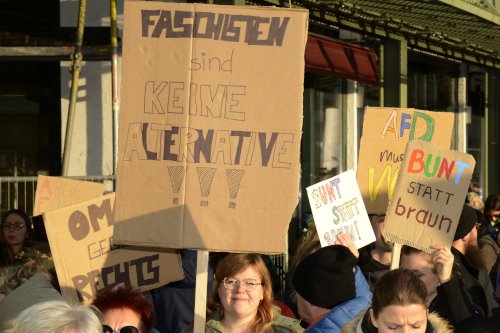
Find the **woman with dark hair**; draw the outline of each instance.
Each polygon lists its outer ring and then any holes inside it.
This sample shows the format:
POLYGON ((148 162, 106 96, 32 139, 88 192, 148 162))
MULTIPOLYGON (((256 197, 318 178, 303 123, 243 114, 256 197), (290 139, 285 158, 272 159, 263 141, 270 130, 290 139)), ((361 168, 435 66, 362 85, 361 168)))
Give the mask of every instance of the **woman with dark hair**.
POLYGON ((453 271, 454 263, 454 257, 449 247, 441 246, 435 246, 432 254, 407 246, 403 246, 401 253, 401 260, 400 267, 411 270, 425 285, 427 289, 427 304, 430 312, 435 312, 448 321, 457 329, 464 321, 486 318, 486 315, 479 305, 472 303, 468 294, 460 280, 453 271))
POLYGON ((342 333, 385 333, 392 332, 437 333, 451 333, 452 331, 445 320, 441 318, 436 314, 428 312, 426 300, 427 298, 427 289, 425 285, 413 272, 403 269, 398 269, 389 272, 382 276, 377 282, 374 288, 371 308, 343 327, 342 333))
MULTIPOLYGON (((271 332, 302 332, 299 322, 300 321, 280 315, 278 307, 273 306, 272 284, 269 272, 261 256, 257 254, 233 254, 226 255, 217 265, 214 288, 208 307, 214 311, 213 315, 207 320, 205 331, 210 332, 238 333, 247 332, 252 333, 271 332)), ((186 332, 192 332, 194 328, 190 327, 186 332)))
POLYGON ((155 312, 151 303, 145 298, 143 294, 136 289, 129 287, 119 286, 112 289, 101 290, 97 293, 92 305, 96 307, 102 314, 101 321, 103 325, 103 333, 150 333, 155 332, 154 326, 156 322, 155 312))
MULTIPOLYGON (((10 264, 23 263, 27 260, 32 259, 40 259, 42 260, 49 259, 48 256, 30 246, 29 241, 32 237, 33 231, 31 218, 23 211, 18 209, 11 209, 3 215, 1 223, 0 240, 5 245, 4 252, 1 254, 6 264, 10 264)), ((44 265, 46 269, 50 269, 52 265, 51 263, 44 265)))

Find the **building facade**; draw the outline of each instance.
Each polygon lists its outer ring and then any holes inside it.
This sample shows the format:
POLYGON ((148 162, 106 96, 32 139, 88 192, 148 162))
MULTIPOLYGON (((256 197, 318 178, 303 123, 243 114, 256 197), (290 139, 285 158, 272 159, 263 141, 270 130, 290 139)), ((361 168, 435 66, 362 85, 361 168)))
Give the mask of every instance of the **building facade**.
MULTIPOLYGON (((229 1, 221 0, 210 2, 218 4, 274 6, 307 8, 310 13, 304 87, 304 122, 302 142, 302 190, 321 178, 356 168, 364 106, 406 107, 455 113, 453 148, 474 155, 476 162, 474 178, 483 197, 493 193, 500 193, 500 177, 495 171, 500 165, 499 129, 500 123, 500 9, 496 1, 406 0, 348 0, 283 1, 277 0, 229 1)), ((31 0, 7 1, 0 22, 0 116, 0 126, 3 137, 0 143, 0 177, 36 176, 40 174, 61 175, 72 80, 70 69, 81 1, 72 0, 51 0, 41 3, 31 0)), ((113 105, 110 34, 110 3, 105 1, 89 1, 86 7, 83 61, 79 78, 67 176, 114 175, 114 154, 116 147, 113 105)), ((304 194, 292 224, 292 238, 299 233, 309 206, 304 194)), ((123 30, 123 2, 117 2, 117 20, 119 35, 123 30)), ((2 198, 2 210, 9 204, 2 198)))

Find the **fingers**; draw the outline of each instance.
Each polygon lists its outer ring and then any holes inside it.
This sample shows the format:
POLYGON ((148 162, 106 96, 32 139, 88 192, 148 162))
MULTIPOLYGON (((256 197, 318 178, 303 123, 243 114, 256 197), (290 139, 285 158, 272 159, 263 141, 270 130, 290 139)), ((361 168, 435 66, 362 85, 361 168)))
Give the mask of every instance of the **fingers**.
POLYGON ((434 245, 430 247, 433 249, 431 260, 435 268, 440 282, 443 283, 450 280, 452 272, 453 267, 454 257, 452 253, 450 248, 442 245, 434 245))
POLYGON ((347 234, 343 233, 339 233, 337 236, 335 244, 342 245, 348 248, 353 254, 357 259, 359 256, 359 252, 356 247, 351 237, 347 234))

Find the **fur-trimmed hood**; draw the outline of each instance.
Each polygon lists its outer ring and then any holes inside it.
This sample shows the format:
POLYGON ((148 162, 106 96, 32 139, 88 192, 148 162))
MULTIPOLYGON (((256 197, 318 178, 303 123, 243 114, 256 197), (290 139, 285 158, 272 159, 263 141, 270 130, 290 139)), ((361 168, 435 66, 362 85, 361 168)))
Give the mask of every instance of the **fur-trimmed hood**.
MULTIPOLYGON (((440 333, 453 333, 453 330, 447 321, 439 316, 438 314, 434 313, 429 313, 428 317, 428 321, 433 330, 429 332, 429 326, 425 332, 440 333)), ((368 310, 367 310, 359 314, 355 319, 354 319, 348 323, 342 328, 341 333, 367 333, 362 330, 361 324, 364 317, 368 310)))

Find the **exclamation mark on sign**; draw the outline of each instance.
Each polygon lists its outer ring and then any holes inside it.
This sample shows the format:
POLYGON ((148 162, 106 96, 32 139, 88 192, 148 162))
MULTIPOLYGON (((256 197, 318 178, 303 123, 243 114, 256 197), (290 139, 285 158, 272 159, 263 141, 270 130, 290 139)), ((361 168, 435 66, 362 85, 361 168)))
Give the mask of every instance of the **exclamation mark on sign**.
MULTIPOLYGON (((178 166, 180 167, 168 167, 168 170, 171 182, 174 195, 179 193, 180 188, 182 183, 185 177, 187 167, 182 167, 178 166)), ((178 197, 174 197, 173 200, 173 204, 179 204, 179 202, 178 197)))
MULTIPOLYGON (((230 198, 231 200, 235 200, 237 196, 242 178, 245 172, 244 170, 234 169, 227 169, 226 172, 228 183, 230 198)), ((233 210, 236 206, 236 202, 232 201, 230 201, 228 207, 229 208, 233 208, 233 210)))
MULTIPOLYGON (((358 235, 358 239, 361 240, 361 238, 358 227, 357 222, 358 221, 354 221, 353 223, 355 227, 356 231, 358 235)), ((354 238, 353 239, 354 241, 354 238)))
POLYGON ((213 181, 216 170, 215 168, 199 167, 197 167, 197 169, 199 180, 201 193, 201 197, 205 199, 200 201, 200 206, 208 206, 208 200, 206 200, 208 197, 210 193, 211 186, 213 181))

